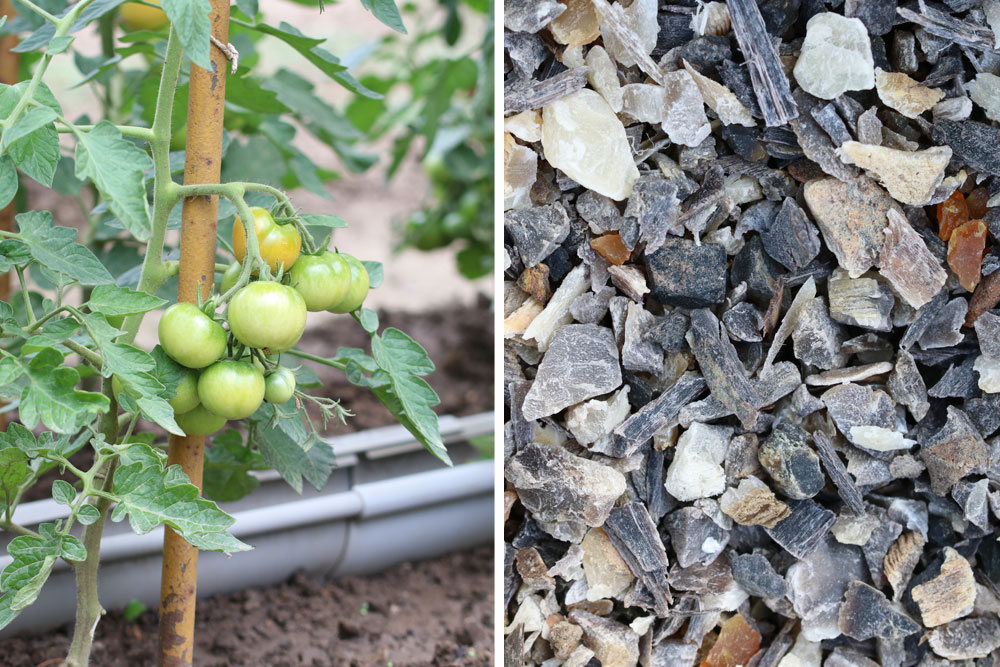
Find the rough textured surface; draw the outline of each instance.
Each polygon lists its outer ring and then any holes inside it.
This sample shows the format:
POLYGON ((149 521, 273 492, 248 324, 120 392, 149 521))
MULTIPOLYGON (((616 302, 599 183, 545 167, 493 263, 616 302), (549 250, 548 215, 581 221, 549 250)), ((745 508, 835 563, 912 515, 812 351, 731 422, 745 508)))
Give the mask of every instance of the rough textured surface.
POLYGON ((812 17, 807 24, 805 37, 794 71, 795 80, 807 93, 823 99, 834 99, 847 91, 871 89, 875 84, 875 74, 870 42, 863 23, 858 19, 849 19, 831 12, 825 12, 812 17))
POLYGON ((938 574, 930 580, 913 587, 911 594, 920 611, 924 626, 929 627, 938 626, 970 614, 975 600, 974 576, 967 560, 951 547, 945 547, 944 552, 945 557, 938 574))
POLYGON ((525 399, 522 411, 526 419, 532 420, 553 414, 565 408, 595 396, 614 390, 621 385, 621 375, 618 363, 618 352, 611 330, 603 327, 582 324, 565 326, 557 330, 543 359, 534 382, 525 399))
POLYGON ((841 267, 848 271, 851 277, 858 277, 875 264, 884 243, 888 210, 899 208, 885 192, 869 179, 860 178, 847 183, 834 179, 817 179, 806 184, 803 191, 805 200, 827 244, 837 257, 841 267))
POLYGON ((857 165, 874 177, 886 188, 891 196, 901 203, 918 206, 930 203, 938 185, 940 185, 945 175, 945 169, 952 155, 952 149, 946 146, 930 148, 923 151, 905 151, 879 146, 873 146, 853 141, 847 141, 839 149, 839 156, 848 164, 857 165))
POLYGON ((511 460, 505 471, 506 479, 517 489, 519 501, 534 512, 540 521, 555 522, 573 521, 592 526, 602 526, 614 503, 625 490, 625 478, 621 473, 610 467, 573 455, 558 447, 533 444, 527 446, 511 460))
POLYGON ((627 199, 639 174, 632 160, 632 154, 622 125, 607 102, 597 93, 587 90, 581 90, 544 107, 543 111, 542 144, 546 160, 554 167, 561 169, 572 179, 598 193, 617 200, 627 199))

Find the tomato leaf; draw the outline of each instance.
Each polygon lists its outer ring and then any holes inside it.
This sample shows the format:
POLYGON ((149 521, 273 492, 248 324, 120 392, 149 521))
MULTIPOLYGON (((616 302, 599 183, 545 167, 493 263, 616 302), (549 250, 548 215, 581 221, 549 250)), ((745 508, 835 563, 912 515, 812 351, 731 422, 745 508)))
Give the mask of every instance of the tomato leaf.
POLYGON ((245 15, 251 19, 255 18, 258 12, 258 0, 237 0, 237 6, 245 15))
POLYGON ((130 315, 148 312, 166 305, 168 301, 146 293, 115 285, 101 285, 94 289, 87 305, 91 311, 99 312, 107 316, 115 316, 130 315))
POLYGON ((27 244, 33 258, 44 266, 84 285, 97 285, 114 283, 113 277, 88 248, 75 242, 77 231, 71 228, 53 225, 51 211, 31 211, 16 216, 21 239, 27 244))
POLYGON ((303 223, 312 227, 341 228, 346 228, 348 225, 341 217, 329 214, 303 214, 299 216, 303 223))
POLYGON ((72 433, 88 416, 106 412, 110 406, 107 397, 100 393, 76 390, 75 385, 80 381, 80 374, 76 369, 63 366, 64 356, 52 347, 43 349, 26 364, 21 360, 14 360, 30 381, 24 388, 20 396, 19 414, 22 424, 32 429, 41 421, 46 427, 58 433, 72 433))
POLYGON ((46 106, 38 106, 30 109, 20 116, 16 122, 4 130, 2 136, 2 143, 5 148, 10 146, 35 131, 52 124, 57 115, 54 110, 46 106))
POLYGON ((139 535, 146 534, 161 524, 168 526, 197 548, 230 553, 249 550, 250 546, 242 542, 228 532, 235 520, 212 501, 199 497, 199 491, 177 465, 164 468, 163 459, 150 447, 143 444, 132 444, 121 457, 121 466, 114 475, 113 493, 117 498, 117 504, 111 514, 112 521, 119 522, 128 516, 131 528, 139 535))
POLYGON ((55 502, 62 505, 71 506, 76 498, 77 492, 70 483, 63 480, 57 480, 53 483, 52 490, 52 497, 55 502))
POLYGON ((176 32, 185 54, 195 64, 211 72, 212 68, 210 56, 210 43, 209 36, 211 29, 209 18, 212 9, 208 0, 163 0, 162 6, 176 32))
POLYGON ((394 30, 403 34, 407 34, 407 31, 403 23, 402 18, 394 0, 362 0, 362 5, 384 24, 394 30))
POLYGON ((257 447, 267 464, 277 470, 282 477, 296 492, 301 493, 303 488, 303 478, 318 490, 322 489, 330 475, 335 462, 334 452, 330 444, 318 438, 303 425, 301 414, 294 406, 290 407, 266 403, 250 418, 251 440, 257 447))
POLYGON ((128 230, 140 241, 148 240, 151 230, 149 206, 146 196, 144 172, 152 167, 152 160, 145 152, 123 137, 120 131, 108 121, 102 121, 89 132, 80 133, 76 149, 76 177, 81 178, 90 178, 107 201, 111 210, 128 230))
POLYGON ((5 155, 0 160, 0 206, 5 207, 12 201, 18 189, 19 182, 15 166, 10 157, 5 155))
POLYGON ((39 128, 19 139, 7 148, 8 153, 16 165, 30 177, 41 184, 48 186, 52 184, 60 157, 58 134, 54 126, 50 125, 39 128))
POLYGON ((0 497, 3 501, 3 505, 9 507, 21 486, 33 477, 29 464, 28 454, 18 448, 10 447, 3 448, 0 442, 0 497))
POLYGON ((204 492, 205 496, 218 502, 232 502, 240 499, 255 490, 259 485, 259 480, 249 473, 255 470, 262 470, 268 467, 260 454, 243 445, 243 438, 238 431, 230 429, 217 436, 213 440, 212 447, 206 450, 204 470, 204 492))
POLYGON ((448 465, 452 464, 440 435, 437 415, 431 409, 441 401, 427 382, 420 377, 434 371, 434 365, 423 348, 411 338, 398 329, 388 328, 380 335, 372 334, 372 355, 376 363, 388 376, 389 384, 371 388, 376 396, 417 439, 435 456, 448 465))
POLYGON ((362 308, 359 314, 358 320, 364 330, 370 334, 377 332, 379 325, 379 320, 376 312, 368 308, 362 308))
POLYGON ((10 542, 7 551, 12 560, 0 574, 0 591, 6 595, 0 600, 0 629, 7 625, 25 608, 36 600, 57 559, 61 557, 78 562, 86 559, 86 549, 82 542, 74 536, 57 533, 55 523, 42 523, 38 529, 38 535, 20 536, 10 542))
POLYGON ((98 341, 103 358, 102 374, 106 377, 117 375, 128 395, 132 397, 143 416, 162 427, 169 432, 178 435, 184 434, 174 419, 174 412, 166 397, 171 392, 176 392, 176 385, 170 390, 161 383, 154 374, 158 365, 150 354, 134 346, 122 343, 116 343, 106 339, 98 341))
POLYGON ((384 277, 384 272, 382 263, 377 261, 364 260, 362 263, 365 267, 369 275, 369 285, 370 289, 376 289, 383 283, 384 277))

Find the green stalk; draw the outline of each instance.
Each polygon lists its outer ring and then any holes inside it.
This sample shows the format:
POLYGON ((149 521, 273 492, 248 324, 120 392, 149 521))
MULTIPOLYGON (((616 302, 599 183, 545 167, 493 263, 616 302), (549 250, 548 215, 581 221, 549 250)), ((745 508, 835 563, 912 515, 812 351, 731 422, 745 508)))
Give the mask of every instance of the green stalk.
MULTIPOLYGON (((113 502, 107 497, 101 494, 93 504, 99 513, 99 519, 84 529, 82 540, 87 552, 86 560, 74 565, 77 588, 77 607, 73 638, 64 666, 69 667, 88 667, 95 629, 104 611, 99 601, 97 579, 100 557, 101 540, 108 510, 113 502)), ((117 403, 112 395, 110 410, 102 416, 100 428, 107 442, 116 442, 118 433, 117 403)), ((107 493, 112 490, 117 458, 110 460, 100 491, 107 493)), ((110 378, 104 378, 104 389, 105 394, 113 395, 110 378)), ((89 474, 96 475, 98 468, 104 469, 104 461, 99 460, 89 474)), ((89 477, 85 482, 85 492, 94 490, 92 486, 94 477, 89 477)))
MULTIPOLYGON (((170 211, 179 199, 178 186, 170 177, 169 147, 174 99, 180 73, 182 49, 174 29, 170 28, 155 110, 150 142, 154 168, 154 192, 151 236, 146 250, 137 290, 153 294, 165 280, 163 253, 164 241, 170 211)), ((128 317, 125 321, 122 342, 133 343, 143 316, 139 314, 128 317)))

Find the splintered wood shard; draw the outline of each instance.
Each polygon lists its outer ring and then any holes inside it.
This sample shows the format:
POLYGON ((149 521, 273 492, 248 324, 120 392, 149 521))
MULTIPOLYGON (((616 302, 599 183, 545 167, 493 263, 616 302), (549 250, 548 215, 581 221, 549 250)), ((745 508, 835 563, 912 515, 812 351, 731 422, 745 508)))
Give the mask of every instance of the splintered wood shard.
POLYGON ((706 382, 700 374, 686 373, 655 399, 633 414, 614 430, 616 436, 615 455, 627 456, 661 429, 675 424, 680 409, 699 396, 706 389, 706 382))
POLYGON ((781 126, 797 116, 799 112, 792 95, 788 79, 781 66, 775 45, 766 29, 764 21, 756 2, 752 0, 727 0, 726 4, 729 10, 733 30, 745 58, 756 97, 767 126, 781 126))
POLYGON ((644 505, 635 500, 613 510, 604 524, 604 529, 611 541, 634 574, 638 577, 654 599, 654 608, 657 614, 662 617, 668 614, 672 600, 667 578, 669 564, 666 552, 655 523, 644 505))
POLYGON ((855 515, 860 516, 865 515, 865 508, 862 495, 847 472, 828 436, 821 430, 817 429, 813 434, 813 439, 820 459, 825 469, 837 488, 838 494, 855 515))
POLYGON ((932 7, 927 7, 923 0, 919 0, 920 13, 906 7, 898 7, 896 11, 905 20, 915 23, 931 34, 942 37, 951 42, 984 51, 998 52, 996 48, 996 38, 992 30, 987 27, 954 18, 932 7))
POLYGON ((557 100, 564 98, 581 89, 586 85, 588 69, 584 66, 567 70, 547 79, 539 81, 533 81, 526 85, 516 84, 512 86, 505 86, 504 97, 504 107, 505 115, 511 115, 528 110, 539 109, 557 100))
POLYGON ((705 380, 713 396, 733 411, 745 428, 750 429, 755 425, 759 413, 755 406, 756 396, 745 369, 720 322, 709 309, 698 309, 691 312, 691 328, 689 333, 691 348, 703 372, 705 380))
POLYGON ((605 0, 591 0, 602 18, 601 27, 602 32, 606 30, 613 34, 623 48, 627 50, 635 61, 639 68, 660 85, 665 85, 665 80, 661 69, 642 46, 638 37, 628 25, 625 19, 621 5, 611 5, 605 0))

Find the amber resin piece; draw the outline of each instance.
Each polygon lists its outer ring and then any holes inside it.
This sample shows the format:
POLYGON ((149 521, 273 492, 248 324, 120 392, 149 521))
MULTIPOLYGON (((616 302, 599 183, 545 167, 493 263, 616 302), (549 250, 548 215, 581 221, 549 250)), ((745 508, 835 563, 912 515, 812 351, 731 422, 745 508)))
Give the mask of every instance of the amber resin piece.
POLYGON ((724 622, 718 638, 701 663, 701 667, 735 667, 746 664, 750 659, 760 648, 761 636, 747 621, 741 614, 737 613, 724 622))
POLYGON ((612 232, 593 239, 590 243, 591 247, 599 254, 610 262, 616 265, 621 265, 629 259, 630 253, 622 241, 618 233, 612 232))
POLYGON ((949 240, 953 230, 959 226, 966 223, 969 219, 969 212, 964 195, 957 190, 945 200, 937 205, 937 218, 939 226, 939 237, 943 240, 949 240))
POLYGON ((968 210, 968 215, 970 219, 984 219, 988 210, 987 203, 990 197, 988 190, 983 187, 978 187, 971 191, 965 200, 968 210))
POLYGON ((980 279, 982 261, 987 233, 987 227, 982 220, 972 220, 954 229, 949 238, 947 257, 949 267, 954 271, 963 287, 970 292, 974 290, 980 279))

